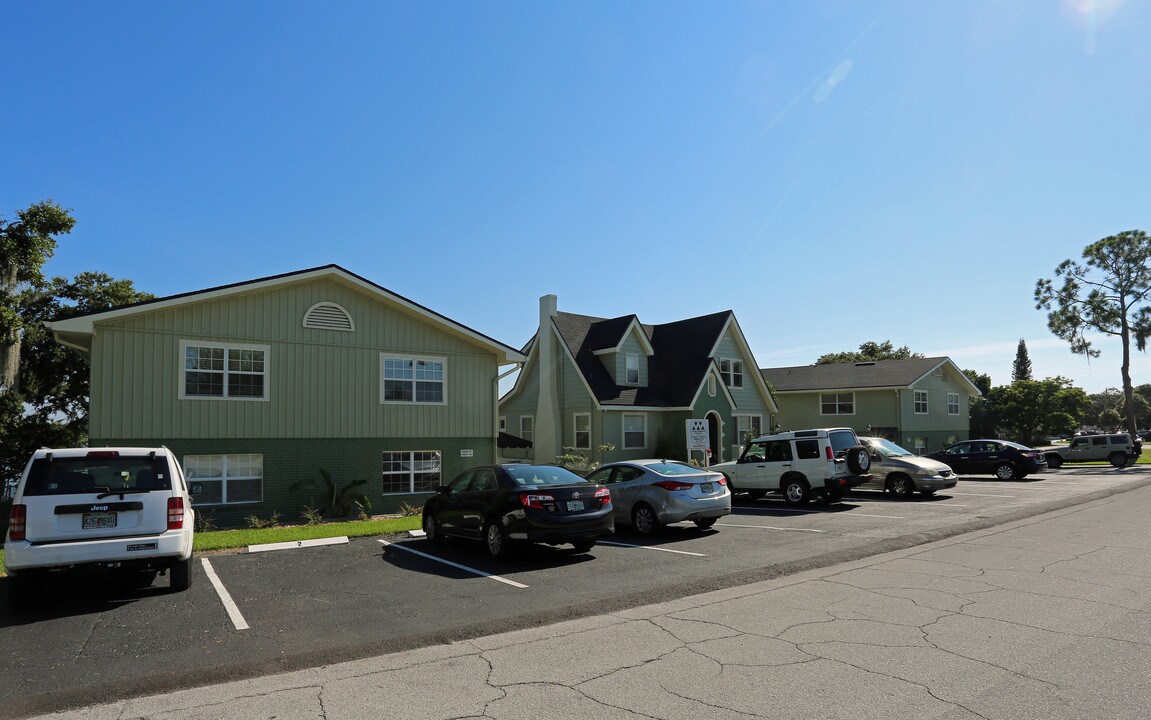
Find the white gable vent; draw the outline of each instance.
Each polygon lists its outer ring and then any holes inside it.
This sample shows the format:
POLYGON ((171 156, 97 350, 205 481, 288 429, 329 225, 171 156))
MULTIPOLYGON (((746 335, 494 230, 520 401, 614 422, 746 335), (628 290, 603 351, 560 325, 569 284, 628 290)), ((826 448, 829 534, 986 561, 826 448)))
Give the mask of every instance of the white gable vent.
POLYGON ((326 302, 314 304, 306 313, 303 322, 304 327, 318 329, 349 331, 354 331, 354 324, 348 312, 338 304, 326 302))

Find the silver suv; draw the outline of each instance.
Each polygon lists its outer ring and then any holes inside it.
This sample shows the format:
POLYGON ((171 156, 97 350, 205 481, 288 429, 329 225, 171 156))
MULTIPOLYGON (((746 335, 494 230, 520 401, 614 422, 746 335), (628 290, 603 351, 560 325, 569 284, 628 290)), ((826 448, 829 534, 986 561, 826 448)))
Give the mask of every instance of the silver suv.
POLYGON ((1049 468, 1059 468, 1063 463, 1074 462, 1107 461, 1114 467, 1121 468, 1136 460, 1141 453, 1142 445, 1141 441, 1133 441, 1128 434, 1099 434, 1073 437, 1068 445, 1047 447, 1040 449, 1045 455, 1049 468))
POLYGON ((746 492, 753 498, 760 498, 768 492, 781 492, 788 504, 798 506, 806 504, 814 494, 822 495, 828 502, 839 502, 846 491, 869 480, 871 456, 850 427, 791 431, 757 438, 749 441, 738 460, 710 466, 709 470, 721 472, 726 476, 732 493, 746 492))
POLYGON ((36 602, 45 576, 71 570, 112 571, 134 586, 147 587, 160 572, 169 574, 171 590, 186 590, 191 583, 194 518, 187 483, 177 460, 166 448, 106 447, 102 448, 40 449, 33 454, 16 486, 4 548, 10 599, 15 608, 27 608, 36 602))

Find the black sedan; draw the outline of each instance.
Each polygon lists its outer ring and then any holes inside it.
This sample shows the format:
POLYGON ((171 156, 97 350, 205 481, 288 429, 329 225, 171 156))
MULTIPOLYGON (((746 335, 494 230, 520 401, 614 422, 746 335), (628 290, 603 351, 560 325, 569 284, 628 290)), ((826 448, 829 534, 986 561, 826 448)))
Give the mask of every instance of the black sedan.
POLYGON ((464 472, 426 501, 423 510, 423 529, 429 542, 440 542, 447 536, 482 540, 489 556, 496 557, 504 555, 511 541, 542 543, 553 545, 572 543, 578 553, 592 550, 597 539, 614 532, 613 509, 609 490, 558 466, 521 464, 504 464, 472 468, 464 472))
POLYGON ((977 474, 991 474, 1002 480, 1020 480, 1028 475, 1044 471, 1048 468, 1044 453, 1014 442, 999 440, 969 440, 952 444, 936 452, 925 456, 950 466, 956 474, 964 475, 977 474))

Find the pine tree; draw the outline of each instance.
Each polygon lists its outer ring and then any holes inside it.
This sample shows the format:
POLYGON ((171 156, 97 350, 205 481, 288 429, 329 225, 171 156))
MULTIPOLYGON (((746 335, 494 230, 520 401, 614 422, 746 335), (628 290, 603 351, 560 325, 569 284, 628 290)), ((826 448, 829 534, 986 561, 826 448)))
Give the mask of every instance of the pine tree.
POLYGON ((1021 380, 1032 380, 1032 364, 1024 339, 1021 338, 1018 343, 1016 356, 1013 364, 1012 377, 1013 382, 1021 380))

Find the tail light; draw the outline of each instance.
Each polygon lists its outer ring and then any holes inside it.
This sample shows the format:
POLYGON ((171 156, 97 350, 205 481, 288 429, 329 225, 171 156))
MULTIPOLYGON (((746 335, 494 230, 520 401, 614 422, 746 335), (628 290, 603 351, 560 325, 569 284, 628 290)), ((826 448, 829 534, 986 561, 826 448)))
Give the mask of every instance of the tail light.
POLYGON ((826 460, 833 462, 835 459, 834 452, 830 445, 826 445, 825 450, 826 460))
POLYGON ((10 514, 9 531, 9 536, 12 541, 23 541, 26 537, 26 505, 22 504, 14 504, 11 508, 10 514))
POLYGON ((183 497, 169 497, 167 501, 168 516, 167 529, 174 530, 182 529, 184 523, 185 513, 183 497))
POLYGON ((88 452, 86 456, 90 458, 100 458, 119 457, 119 452, 114 450, 94 450, 88 452))
POLYGON ((523 493, 519 495, 521 503, 524 507, 545 510, 544 503, 550 504, 554 506, 555 500, 554 496, 545 494, 523 493))
POLYGON ((727 480, 726 476, 721 476, 714 481, 718 483, 718 484, 722 486, 726 486, 727 484, 727 480))
POLYGON ((596 490, 594 497, 601 500, 601 507, 605 506, 611 503, 610 491, 606 488, 601 488, 596 490))
POLYGON ((656 481, 653 485, 669 491, 681 491, 690 489, 694 484, 685 482, 666 480, 664 481, 656 481))

